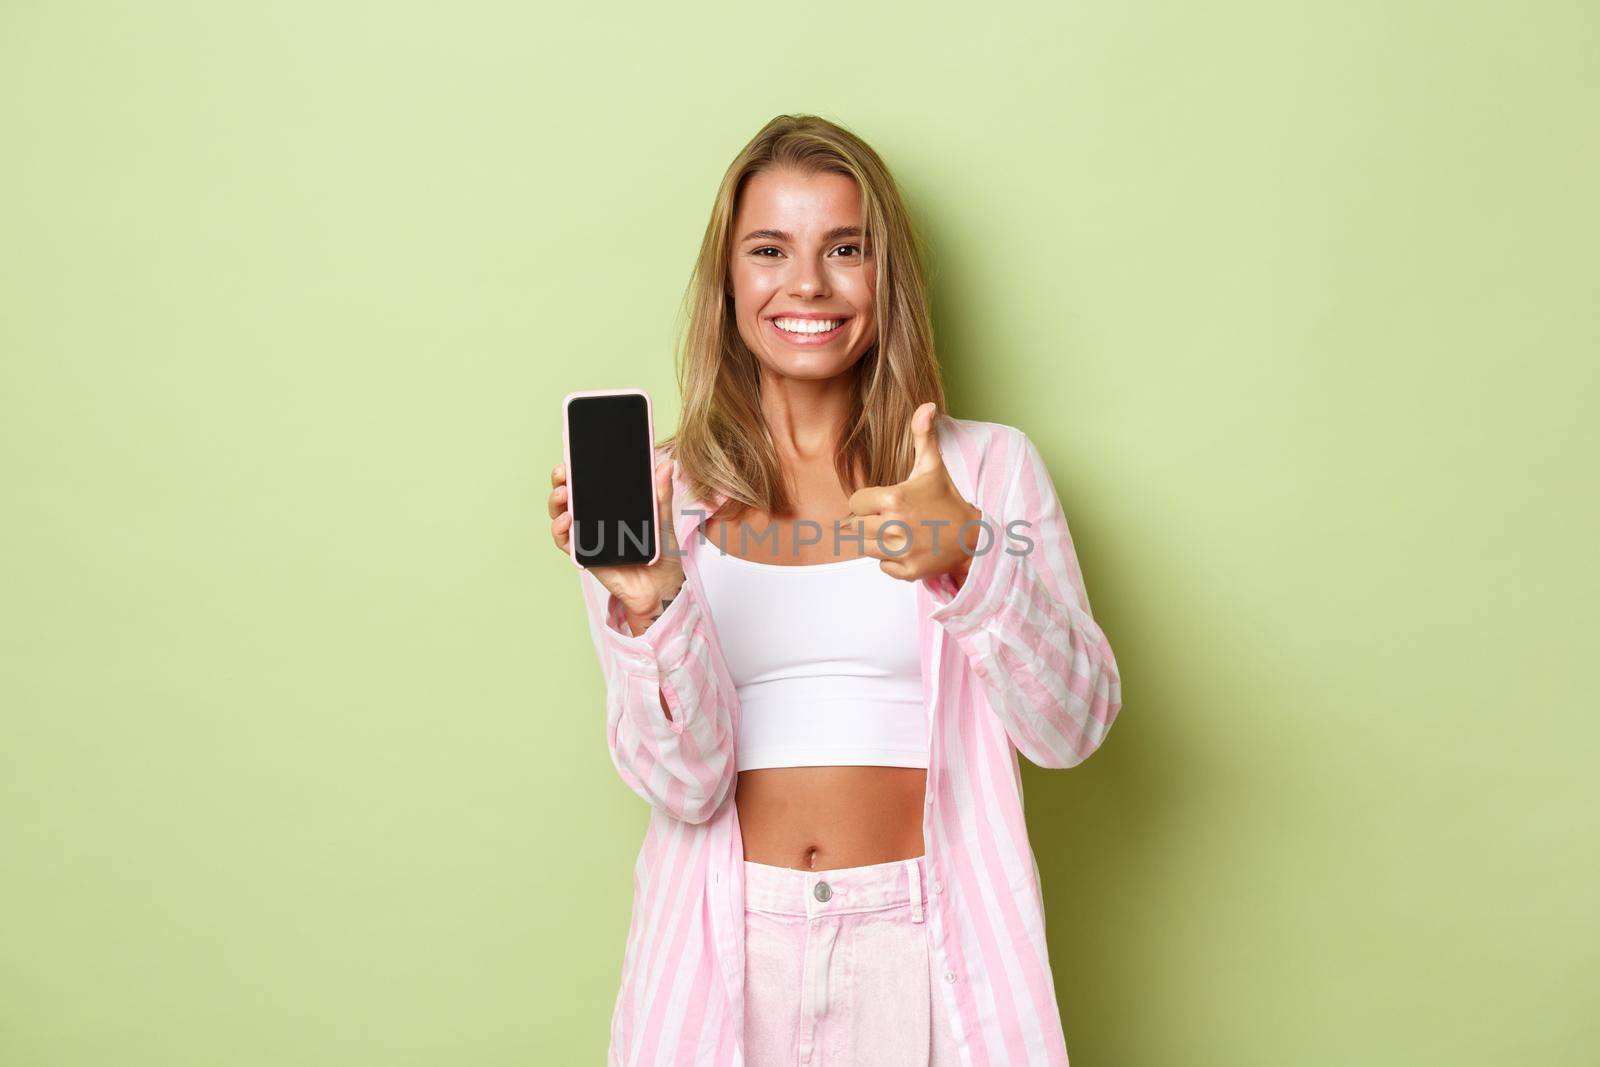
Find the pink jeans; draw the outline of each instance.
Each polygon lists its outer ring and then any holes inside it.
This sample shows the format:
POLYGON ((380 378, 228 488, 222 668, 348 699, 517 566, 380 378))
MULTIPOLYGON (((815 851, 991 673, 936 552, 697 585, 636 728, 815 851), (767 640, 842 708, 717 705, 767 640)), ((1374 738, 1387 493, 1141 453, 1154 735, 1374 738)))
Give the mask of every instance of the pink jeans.
POLYGON ((935 958, 927 931, 924 856, 870 865, 814 871, 744 861, 746 909, 745 1062, 752 1067, 955 1067, 959 1062, 942 991, 936 985, 935 958))

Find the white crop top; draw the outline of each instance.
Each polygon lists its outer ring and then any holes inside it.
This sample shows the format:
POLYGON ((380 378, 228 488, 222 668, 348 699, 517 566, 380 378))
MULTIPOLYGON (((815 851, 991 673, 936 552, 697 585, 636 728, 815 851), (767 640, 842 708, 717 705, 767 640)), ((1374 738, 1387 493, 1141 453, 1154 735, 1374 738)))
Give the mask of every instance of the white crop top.
POLYGON ((830 765, 927 766, 929 723, 923 706, 915 584, 883 574, 876 557, 864 556, 809 565, 784 565, 755 562, 731 555, 709 540, 697 547, 698 568, 715 629, 739 697, 741 714, 736 745, 736 770, 770 767, 830 765))

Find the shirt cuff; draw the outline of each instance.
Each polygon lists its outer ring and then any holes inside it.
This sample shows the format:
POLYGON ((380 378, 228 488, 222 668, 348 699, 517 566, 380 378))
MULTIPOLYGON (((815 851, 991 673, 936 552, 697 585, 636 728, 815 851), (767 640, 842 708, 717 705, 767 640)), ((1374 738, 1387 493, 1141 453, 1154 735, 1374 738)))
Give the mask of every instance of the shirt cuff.
POLYGON ((692 602, 687 579, 667 607, 642 634, 635 636, 629 630, 624 609, 613 594, 607 597, 604 638, 613 655, 636 674, 660 676, 677 639, 683 638, 693 631, 696 622, 698 606, 692 602))
POLYGON ((929 618, 941 624, 950 634, 961 634, 977 628, 999 609, 1016 572, 1019 556, 1007 551, 1007 545, 1002 535, 1004 528, 990 513, 979 511, 987 532, 980 533, 978 550, 972 557, 968 572, 959 589, 949 572, 925 580, 936 606, 930 613, 929 618))

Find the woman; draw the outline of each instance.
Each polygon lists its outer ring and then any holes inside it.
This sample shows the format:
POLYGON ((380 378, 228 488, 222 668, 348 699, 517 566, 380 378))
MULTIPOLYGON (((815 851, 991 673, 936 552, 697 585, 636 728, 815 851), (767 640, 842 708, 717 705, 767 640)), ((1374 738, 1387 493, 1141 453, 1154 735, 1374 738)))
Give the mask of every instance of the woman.
MULTIPOLYGON (((689 330, 678 368, 683 401, 679 432, 655 450, 664 552, 654 566, 591 568, 579 576, 593 639, 606 677, 608 742, 616 771, 653 809, 634 871, 634 903, 611 1035, 611 1064, 1066 1065, 1067 1057, 1047 954, 1038 874, 1024 824, 1017 751, 1045 768, 1077 765, 1101 744, 1121 705, 1116 661, 1091 612, 1064 516, 1039 451, 1017 428, 944 415, 919 243, 892 178, 875 152, 847 130, 813 116, 779 116, 754 137, 724 175, 688 295, 689 330)), ((568 552, 565 471, 555 467, 549 503, 555 545, 568 552)))

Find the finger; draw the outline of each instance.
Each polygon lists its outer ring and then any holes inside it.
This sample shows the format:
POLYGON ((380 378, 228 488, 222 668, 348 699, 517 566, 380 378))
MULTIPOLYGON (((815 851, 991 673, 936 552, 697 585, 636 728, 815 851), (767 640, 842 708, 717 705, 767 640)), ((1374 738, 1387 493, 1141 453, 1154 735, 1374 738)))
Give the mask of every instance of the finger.
POLYGON ((564 463, 558 463, 552 468, 551 482, 553 486, 557 486, 565 484, 566 480, 566 473, 564 463))
POLYGON ((881 539, 874 537, 867 538, 862 545, 861 555, 873 557, 885 563, 893 562, 905 566, 909 566, 908 560, 910 553, 904 544, 896 544, 891 535, 881 539))
POLYGON ((847 500, 853 520, 870 515, 896 511, 903 497, 903 491, 897 484, 888 486, 871 486, 856 490, 847 500))
POLYGON ((858 535, 861 539, 863 550, 880 558, 902 558, 906 555, 905 548, 911 538, 911 530, 905 521, 882 515, 860 517, 848 528, 849 540, 854 541, 858 535))
POLYGON ((673 459, 669 458, 658 464, 655 472, 657 503, 657 520, 661 535, 661 543, 664 549, 676 547, 675 535, 673 530, 674 506, 673 502, 674 494, 673 475, 675 464, 673 459))
POLYGON ((914 460, 911 476, 926 473, 942 466, 942 459, 933 427, 938 405, 930 401, 916 408, 911 421, 911 429, 914 448, 914 460))
POLYGON ((570 512, 563 512, 561 515, 552 520, 551 526, 553 538, 557 547, 564 552, 570 553, 569 544, 570 540, 571 516, 570 512))
POLYGON ((880 570, 891 577, 902 580, 914 580, 917 576, 910 564, 901 559, 884 559, 880 564, 880 570))
POLYGON ((564 485, 558 485, 549 495, 547 503, 550 517, 554 519, 568 510, 567 502, 568 494, 568 488, 564 485))

